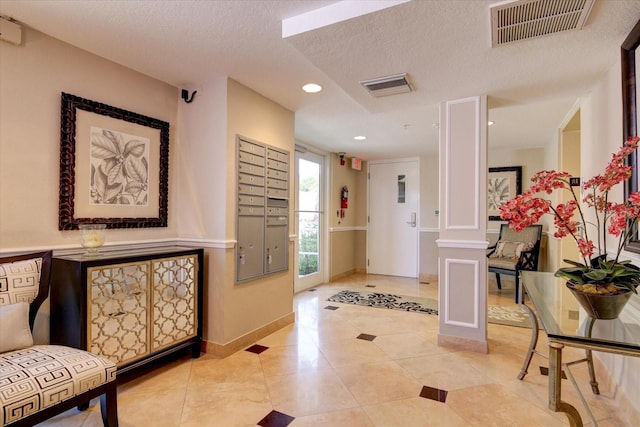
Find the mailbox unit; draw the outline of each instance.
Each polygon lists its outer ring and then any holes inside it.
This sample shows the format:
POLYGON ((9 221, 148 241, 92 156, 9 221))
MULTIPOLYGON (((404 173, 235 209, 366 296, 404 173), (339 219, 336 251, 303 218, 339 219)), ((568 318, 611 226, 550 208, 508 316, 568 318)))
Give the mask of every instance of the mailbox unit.
POLYGON ((288 269, 289 190, 289 152, 238 136, 237 141, 237 171, 238 181, 237 210, 236 281, 240 282, 288 269))

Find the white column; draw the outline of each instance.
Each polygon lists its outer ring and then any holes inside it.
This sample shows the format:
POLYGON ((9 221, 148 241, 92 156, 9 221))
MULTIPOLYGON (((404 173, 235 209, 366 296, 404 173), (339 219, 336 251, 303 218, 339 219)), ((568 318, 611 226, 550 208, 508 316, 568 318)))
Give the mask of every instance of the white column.
POLYGON ((488 243, 486 236, 487 218, 486 198, 487 156, 487 102, 486 95, 443 102, 440 111, 440 183, 440 217, 438 246, 439 250, 439 345, 456 347, 484 353, 488 352, 487 339, 487 279, 486 250, 488 243))

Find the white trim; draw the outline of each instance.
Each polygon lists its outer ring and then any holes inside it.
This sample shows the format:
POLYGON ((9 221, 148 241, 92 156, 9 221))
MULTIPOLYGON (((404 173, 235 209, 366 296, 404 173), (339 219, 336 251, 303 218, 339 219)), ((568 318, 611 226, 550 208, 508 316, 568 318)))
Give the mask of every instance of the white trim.
POLYGON ((437 228, 424 227, 419 229, 420 233, 439 233, 441 229, 437 228))
POLYGON ((336 232, 357 231, 367 231, 367 226, 346 226, 342 227, 331 227, 329 228, 329 232, 336 232))
POLYGON ((479 325, 479 261, 475 260, 468 260, 451 258, 445 260, 445 297, 444 324, 450 325, 478 329, 479 325), (449 306, 450 296, 449 275, 450 265, 459 264, 474 265, 474 283, 473 281, 474 300, 473 305, 474 311, 473 315, 474 321, 473 323, 463 322, 451 320, 449 316, 450 310, 449 306))
POLYGON ((483 240, 479 241, 475 240, 457 240, 437 239, 436 243, 439 248, 446 248, 469 249, 473 249, 486 250, 489 245, 489 241, 485 241, 483 240))
POLYGON ((294 151, 294 172, 290 178, 294 188, 293 219, 295 234, 293 238, 293 257, 294 263, 292 267, 293 275, 293 289, 294 293, 326 282, 329 274, 330 261, 329 254, 329 236, 327 207, 329 206, 330 170, 330 153, 298 141, 295 145, 303 147, 306 151, 294 151), (305 276, 299 276, 299 246, 300 242, 299 227, 299 190, 300 158, 319 165, 319 204, 317 213, 319 217, 319 225, 318 272, 305 276))
POLYGON ((282 39, 328 26, 351 19, 382 10, 410 1, 411 0, 379 0, 366 2, 356 1, 341 1, 303 13, 282 20, 282 39))
POLYGON ((376 160, 372 160, 368 162, 368 165, 377 164, 401 163, 412 162, 417 161, 419 166, 420 162, 420 157, 408 157, 406 158, 388 159, 376 160))
POLYGON ((198 246, 202 246, 210 248, 221 249, 227 249, 234 248, 238 242, 235 240, 214 240, 191 238, 176 238, 176 243, 180 245, 190 246, 194 246, 194 244, 198 246))
MULTIPOLYGON (((236 240, 213 240, 189 238, 171 238, 169 239, 159 239, 140 241, 131 241, 109 242, 102 247, 100 251, 107 252, 121 250, 131 250, 152 248, 173 245, 192 247, 203 247, 219 249, 226 249, 235 247, 236 240)), ((66 245, 44 246, 35 246, 20 248, 12 248, 0 249, 0 256, 10 256, 33 252, 52 250, 55 256, 60 256, 79 253, 85 250, 77 244, 68 244, 66 245)))
MULTIPOLYGON (((19 248, 8 248, 0 249, 0 255, 5 256, 9 256, 31 252, 52 250, 56 256, 81 252, 85 250, 78 244, 53 245, 47 246, 34 246, 19 248)), ((146 248, 163 246, 169 244, 176 245, 176 238, 168 238, 166 239, 155 239, 142 242, 136 241, 110 242, 107 243, 100 249, 104 251, 127 249, 131 246, 131 249, 146 248)))
MULTIPOLYGON (((480 227, 480 196, 481 192, 480 183, 480 146, 481 138, 480 131, 482 127, 480 120, 480 116, 482 112, 482 99, 479 95, 445 102, 446 111, 445 136, 445 197, 446 203, 444 228, 447 230, 478 230, 480 227), (451 177, 450 175, 451 171, 450 165, 452 160, 450 149, 451 145, 450 118, 451 117, 450 108, 453 105, 466 103, 473 102, 475 109, 475 124, 474 128, 475 138, 474 144, 475 164, 476 169, 475 174, 475 185, 473 223, 466 225, 451 225, 451 207, 450 200, 452 199, 450 187, 451 177)), ((485 190, 482 190, 482 194, 485 194, 485 190)))
POLYGON ((582 102, 581 98, 575 101, 575 102, 567 113, 564 117, 562 121, 558 126, 558 130, 560 133, 567 127, 569 123, 573 118, 576 113, 580 110, 582 102))
POLYGON ((305 142, 300 141, 296 141, 295 144, 296 146, 300 146, 307 150, 307 152, 310 152, 319 156, 322 156, 324 161, 331 154, 327 151, 305 142))

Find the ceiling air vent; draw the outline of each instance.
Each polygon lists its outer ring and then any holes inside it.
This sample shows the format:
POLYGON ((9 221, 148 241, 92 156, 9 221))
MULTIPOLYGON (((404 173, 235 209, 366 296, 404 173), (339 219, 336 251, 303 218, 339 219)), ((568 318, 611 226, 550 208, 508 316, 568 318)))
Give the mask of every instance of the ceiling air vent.
POLYGON ((376 97, 380 97, 402 93, 411 92, 412 89, 407 79, 407 74, 405 73, 368 80, 362 81, 359 83, 364 86, 371 95, 376 97))
POLYGON ((595 0, 519 0, 511 2, 500 3, 490 7, 492 27, 492 47, 560 32, 581 29, 586 21, 592 6, 595 0))

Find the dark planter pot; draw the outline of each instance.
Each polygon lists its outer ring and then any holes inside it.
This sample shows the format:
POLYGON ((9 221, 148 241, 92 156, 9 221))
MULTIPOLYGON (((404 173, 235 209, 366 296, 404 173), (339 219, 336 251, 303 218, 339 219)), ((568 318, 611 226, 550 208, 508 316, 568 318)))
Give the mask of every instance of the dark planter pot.
POLYGON ((616 319, 622 311, 624 307, 631 297, 633 291, 627 290, 617 294, 593 294, 583 292, 574 288, 572 282, 566 282, 567 286, 590 317, 597 319, 616 319))

